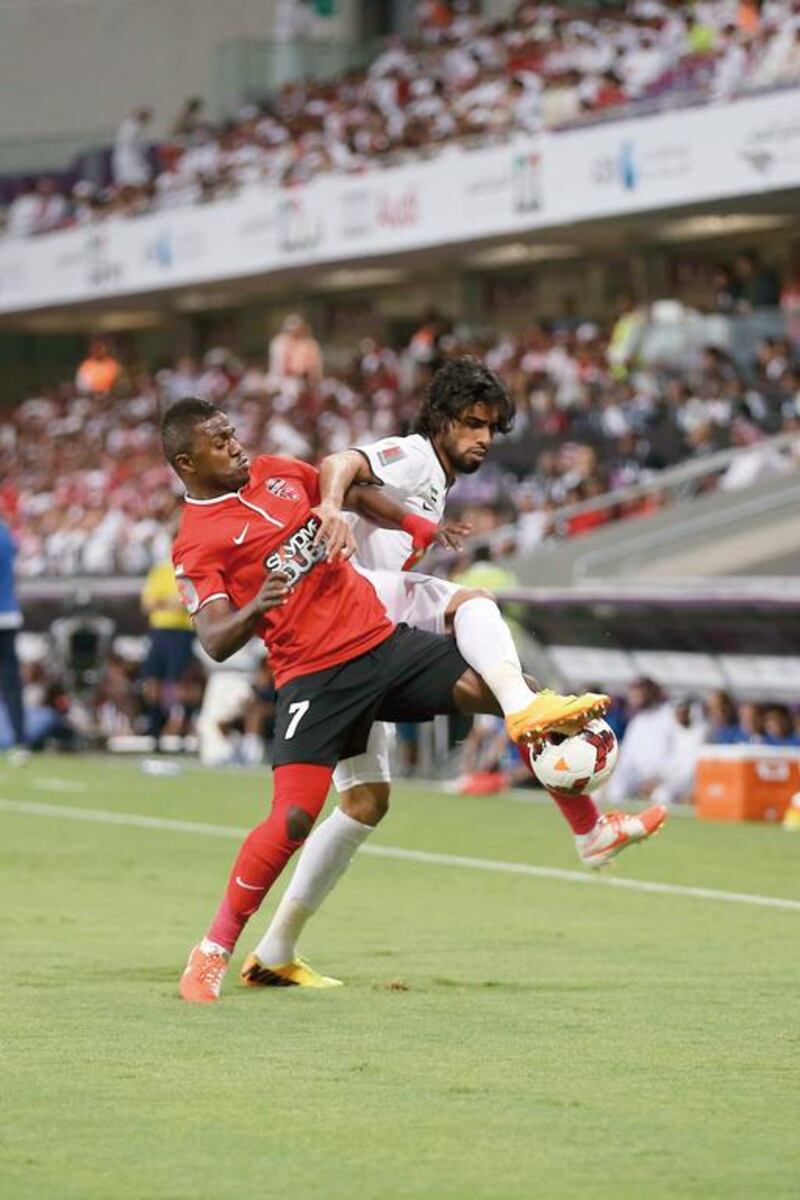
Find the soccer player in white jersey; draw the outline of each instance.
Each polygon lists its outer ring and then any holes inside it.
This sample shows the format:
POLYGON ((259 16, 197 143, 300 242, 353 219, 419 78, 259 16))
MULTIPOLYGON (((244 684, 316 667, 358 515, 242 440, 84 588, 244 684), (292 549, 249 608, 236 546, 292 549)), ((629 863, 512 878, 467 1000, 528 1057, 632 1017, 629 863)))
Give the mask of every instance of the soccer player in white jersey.
MULTIPOLYGON (((379 527, 359 516, 351 519, 357 550, 352 563, 372 581, 392 620, 435 633, 453 632, 462 655, 494 693, 512 736, 519 742, 518 724, 536 700, 525 679, 511 634, 493 597, 488 592, 461 588, 456 584, 408 570, 435 538, 453 543, 468 530, 460 525, 441 526, 448 491, 458 475, 476 472, 497 433, 510 430, 514 416, 513 402, 501 380, 476 358, 462 357, 447 363, 433 378, 413 435, 390 438, 327 458, 321 470, 330 494, 344 499, 331 484, 338 474, 352 480, 354 455, 358 457, 358 482, 381 486, 387 498, 407 510, 402 530, 379 527)), ((333 776, 341 804, 308 836, 292 879, 267 931, 242 968, 241 979, 247 986, 331 986, 338 982, 319 974, 296 956, 296 943, 303 928, 349 865, 354 853, 389 809, 391 726, 374 724, 366 753, 339 763, 333 776)), ((626 847, 649 836, 664 822, 665 810, 657 805, 636 816, 613 812, 601 816, 590 796, 551 794, 574 832, 579 856, 587 866, 602 866, 626 847)))

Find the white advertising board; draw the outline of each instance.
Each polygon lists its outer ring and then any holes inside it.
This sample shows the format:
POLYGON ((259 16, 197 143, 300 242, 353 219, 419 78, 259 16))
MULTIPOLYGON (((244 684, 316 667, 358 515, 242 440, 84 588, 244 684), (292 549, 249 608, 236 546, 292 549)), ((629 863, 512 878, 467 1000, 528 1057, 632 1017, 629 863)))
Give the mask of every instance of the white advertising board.
POLYGON ((67 231, 37 238, 0 240, 0 314, 270 273, 302 265, 357 261, 367 257, 568 225, 574 222, 800 186, 800 88, 725 106, 710 106, 534 138, 520 137, 506 144, 468 151, 452 146, 433 159, 353 176, 323 176, 302 187, 279 190, 256 185, 225 201, 67 231))

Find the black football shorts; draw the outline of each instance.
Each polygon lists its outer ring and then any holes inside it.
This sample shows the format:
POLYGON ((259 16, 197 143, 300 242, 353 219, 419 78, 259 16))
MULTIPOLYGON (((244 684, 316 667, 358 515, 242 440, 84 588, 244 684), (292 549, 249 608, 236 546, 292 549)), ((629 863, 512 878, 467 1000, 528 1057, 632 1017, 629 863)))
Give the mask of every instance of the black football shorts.
POLYGON ((452 637, 422 631, 400 624, 383 643, 351 661, 291 680, 278 690, 273 757, 273 767, 301 762, 334 767, 338 762, 365 752, 372 723, 377 720, 393 722, 425 722, 437 715, 456 712, 451 689, 468 667, 452 637))

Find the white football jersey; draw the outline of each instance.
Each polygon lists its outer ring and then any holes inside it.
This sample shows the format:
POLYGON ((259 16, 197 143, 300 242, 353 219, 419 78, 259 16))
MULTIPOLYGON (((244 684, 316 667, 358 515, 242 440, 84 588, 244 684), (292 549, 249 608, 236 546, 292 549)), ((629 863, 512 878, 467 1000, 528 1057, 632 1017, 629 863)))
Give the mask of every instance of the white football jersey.
MULTIPOLYGON (((437 523, 441 522, 444 513, 448 486, 444 469, 430 441, 421 435, 413 434, 405 437, 391 437, 357 448, 367 457, 374 475, 381 480, 388 496, 419 515, 437 523)), ((357 547, 354 563, 368 569, 400 571, 413 550, 411 536, 400 530, 380 529, 361 517, 350 516, 357 547)))

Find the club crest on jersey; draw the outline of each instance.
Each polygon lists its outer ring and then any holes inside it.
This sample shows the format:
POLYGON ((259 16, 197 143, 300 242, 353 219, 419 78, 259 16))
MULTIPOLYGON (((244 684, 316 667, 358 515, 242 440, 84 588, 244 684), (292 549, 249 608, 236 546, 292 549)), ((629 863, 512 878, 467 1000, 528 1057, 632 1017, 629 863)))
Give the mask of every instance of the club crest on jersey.
POLYGON ((405 452, 400 445, 393 445, 378 452, 378 459, 382 466, 387 466, 405 457, 405 452))
POLYGON ((284 479, 279 477, 270 477, 265 484, 267 491, 274 496, 287 500, 296 501, 301 500, 301 494, 298 488, 284 479))
POLYGON ((280 547, 265 558, 264 563, 266 569, 270 572, 280 571, 286 574, 290 588, 311 571, 316 564, 325 559, 327 551, 324 544, 314 545, 314 538, 320 526, 319 520, 313 515, 283 543, 280 547))

